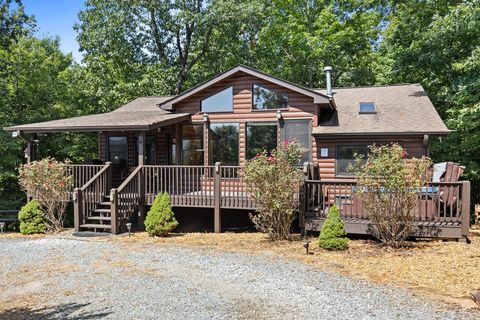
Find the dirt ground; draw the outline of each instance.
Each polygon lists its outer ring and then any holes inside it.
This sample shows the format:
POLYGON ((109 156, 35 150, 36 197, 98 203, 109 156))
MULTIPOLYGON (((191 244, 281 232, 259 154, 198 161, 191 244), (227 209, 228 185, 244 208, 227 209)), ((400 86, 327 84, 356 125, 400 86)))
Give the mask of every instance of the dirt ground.
POLYGON ((126 236, 111 238, 107 241, 121 241, 125 243, 143 241, 165 244, 193 246, 204 246, 229 251, 239 251, 253 253, 266 252, 285 257, 299 260, 323 270, 337 272, 345 275, 367 279, 377 283, 390 284, 400 287, 411 289, 420 294, 449 303, 453 303, 468 308, 474 308, 478 307, 471 298, 470 293, 480 290, 480 230, 474 230, 470 235, 471 244, 452 241, 425 241, 411 242, 411 247, 400 249, 394 249, 383 246, 373 240, 351 240, 349 249, 343 252, 331 252, 318 248, 317 238, 308 238, 311 254, 307 254, 303 246, 304 241, 300 239, 292 241, 271 242, 266 235, 259 233, 224 233, 220 234, 204 233, 174 234, 165 238, 151 238, 145 233, 138 233, 126 236))

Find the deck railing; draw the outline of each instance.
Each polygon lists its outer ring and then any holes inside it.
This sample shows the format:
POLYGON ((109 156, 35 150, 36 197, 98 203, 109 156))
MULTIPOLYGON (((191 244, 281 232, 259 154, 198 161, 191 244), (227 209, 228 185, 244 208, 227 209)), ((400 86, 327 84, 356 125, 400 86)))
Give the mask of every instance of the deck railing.
MULTIPOLYGON (((467 180, 459 182, 431 182, 426 186, 418 189, 417 194, 419 200, 416 215, 416 220, 420 222, 452 222, 462 226, 468 234, 468 230, 470 215, 470 184, 467 180)), ((306 216, 311 216, 324 218, 333 204, 337 205, 343 218, 362 219, 369 219, 364 211, 362 202, 359 198, 355 180, 305 180, 303 191, 303 206, 306 216)))
POLYGON ((72 190, 76 188, 80 188, 83 186, 94 176, 101 170, 104 168, 104 165, 82 164, 68 164, 66 166, 73 178, 72 181, 72 190))
MULTIPOLYGON (((74 212, 74 221, 75 231, 79 231, 79 226, 85 223, 87 217, 89 217, 95 209, 97 209, 98 204, 102 202, 103 197, 107 194, 111 186, 111 175, 112 171, 110 162, 108 162, 104 165, 102 165, 100 170, 83 185, 79 188, 75 188, 73 192, 74 212)), ((83 170, 85 171, 78 170, 78 172, 91 173, 92 171, 83 170)))
POLYGON ((126 230, 126 224, 134 219, 138 222, 143 222, 142 217, 138 217, 138 213, 144 213, 144 197, 145 193, 144 188, 144 178, 142 170, 143 166, 141 165, 136 168, 120 186, 116 189, 111 189, 110 195, 111 207, 111 224, 112 233, 116 234, 126 230))

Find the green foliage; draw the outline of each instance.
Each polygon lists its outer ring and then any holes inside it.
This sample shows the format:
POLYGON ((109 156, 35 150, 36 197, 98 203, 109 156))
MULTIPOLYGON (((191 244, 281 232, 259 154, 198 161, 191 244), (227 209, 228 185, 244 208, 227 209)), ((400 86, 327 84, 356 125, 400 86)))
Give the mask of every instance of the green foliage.
POLYGON ((319 246, 327 250, 345 250, 348 248, 348 244, 349 240, 346 236, 346 232, 344 227, 344 223, 340 215, 339 209, 334 205, 329 209, 327 217, 322 226, 321 231, 319 238, 319 246))
POLYGON ((298 143, 293 142, 291 143, 285 143, 270 153, 266 151, 258 155, 253 159, 247 162, 244 170, 244 174, 247 187, 255 200, 257 212, 251 217, 257 229, 268 234, 273 240, 290 239, 290 226, 295 216, 295 212, 298 206, 298 199, 295 198, 300 186, 301 171, 295 166, 301 157, 303 151, 298 143))
POLYGON ((418 207, 418 197, 417 193, 419 189, 426 186, 431 177, 431 160, 427 158, 415 159, 417 158, 407 159, 407 154, 403 147, 397 144, 370 146, 369 154, 366 160, 362 155, 356 155, 354 170, 357 182, 356 194, 362 201, 364 211, 372 221, 372 230, 374 235, 385 244, 395 247, 401 246, 405 240, 415 232, 415 217, 418 207))
POLYGON ((174 216, 169 195, 166 191, 165 193, 157 195, 145 219, 144 224, 146 228, 146 232, 151 236, 167 236, 169 232, 173 231, 178 225, 178 223, 174 216))
POLYGON ((45 214, 43 211, 39 202, 35 200, 32 200, 22 207, 19 212, 18 217, 20 221, 20 232, 25 235, 39 233, 45 233, 47 226, 45 222, 45 214))
POLYGON ((57 161, 51 158, 46 158, 36 161, 20 166, 19 171, 19 183, 23 188, 32 198, 37 200, 45 210, 48 229, 52 231, 58 231, 62 230, 65 216, 65 211, 67 204, 66 199, 68 198, 72 183, 72 177, 68 171, 66 164, 57 161))

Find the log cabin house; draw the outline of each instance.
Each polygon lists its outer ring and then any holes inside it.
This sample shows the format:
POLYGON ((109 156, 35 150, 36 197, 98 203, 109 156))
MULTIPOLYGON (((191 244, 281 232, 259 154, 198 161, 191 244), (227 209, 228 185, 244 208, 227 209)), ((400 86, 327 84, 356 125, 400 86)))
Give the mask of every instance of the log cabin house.
MULTIPOLYGON (((128 222, 142 223, 147 206, 151 204, 156 194, 165 191, 170 194, 174 208, 205 208, 212 212, 215 233, 222 230, 222 210, 255 211, 255 205, 246 188, 240 172, 246 161, 262 150, 275 148, 282 141, 296 139, 306 150, 303 156, 305 179, 301 200, 300 227, 306 230, 319 230, 329 206, 335 203, 340 207, 348 233, 369 233, 369 220, 362 212, 361 205, 354 195, 354 181, 347 168, 355 153, 366 153, 368 144, 397 142, 404 146, 411 157, 429 156, 430 137, 446 136, 449 132, 420 84, 341 88, 331 88, 331 67, 326 67, 327 89, 306 88, 264 73, 246 66, 240 65, 176 96, 140 97, 111 112, 58 120, 14 126, 4 129, 27 140, 26 158, 29 162, 34 155, 33 141, 39 133, 60 132, 98 132, 98 159, 95 164, 71 165, 75 189, 72 194, 75 211, 75 229, 123 232, 128 222)), ((417 216, 420 236, 434 236, 448 238, 464 238, 468 233, 469 207, 469 182, 452 182, 448 178, 434 183, 427 189, 418 193, 421 199, 417 216)))

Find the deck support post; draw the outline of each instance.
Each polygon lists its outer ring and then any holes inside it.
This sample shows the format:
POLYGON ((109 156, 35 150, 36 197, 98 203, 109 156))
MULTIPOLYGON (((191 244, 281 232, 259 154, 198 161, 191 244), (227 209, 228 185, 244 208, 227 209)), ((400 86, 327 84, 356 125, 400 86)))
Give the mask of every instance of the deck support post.
POLYGON ((117 189, 113 188, 110 193, 111 211, 111 230, 112 234, 117 234, 119 233, 118 226, 118 217, 117 219, 118 211, 118 196, 117 189))
POLYGON ((82 192, 80 188, 75 188, 73 194, 74 215, 74 228, 75 232, 79 232, 80 230, 80 224, 82 224, 83 220, 83 196, 82 192))
POLYGON ((142 169, 139 173, 138 180, 139 178, 139 185, 138 189, 140 198, 139 203, 138 215, 137 228, 140 232, 144 230, 144 223, 146 214, 145 201, 145 178, 143 168, 142 169))
POLYGON ((306 162, 303 165, 303 174, 300 188, 299 207, 299 225, 301 232, 302 237, 305 236, 305 218, 306 206, 307 194, 306 196, 307 190, 305 180, 308 180, 309 168, 309 164, 310 163, 306 162))
POLYGON ((216 161, 214 171, 214 232, 216 233, 220 233, 221 231, 221 178, 220 173, 221 175, 221 170, 220 163, 216 161))
POLYGON ((471 191, 470 181, 462 181, 462 192, 461 225, 461 233, 464 238, 468 237, 469 233, 470 223, 470 189, 471 191))

